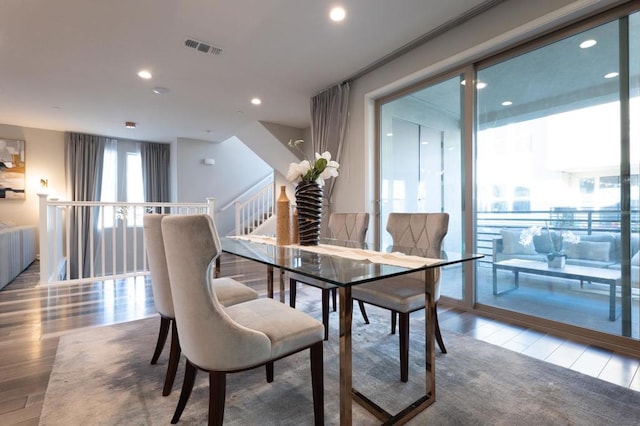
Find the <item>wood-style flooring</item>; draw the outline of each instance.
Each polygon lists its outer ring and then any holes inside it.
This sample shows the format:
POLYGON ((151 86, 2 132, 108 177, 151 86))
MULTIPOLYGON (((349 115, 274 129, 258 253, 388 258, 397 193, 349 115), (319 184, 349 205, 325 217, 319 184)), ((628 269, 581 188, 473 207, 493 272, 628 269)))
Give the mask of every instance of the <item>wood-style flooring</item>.
MULTIPOLYGON (((70 331, 134 320, 156 315, 149 278, 140 277, 135 279, 45 287, 38 286, 39 266, 36 262, 0 292, 0 425, 38 425, 41 410, 60 335, 70 331)), ((481 340, 602 379, 640 392, 640 360, 600 349, 576 343, 550 335, 484 318, 465 312, 439 307, 440 328, 470 335, 481 340)), ((223 276, 232 276, 266 295, 265 266, 223 254, 222 263, 223 276)), ((331 332, 336 332, 337 319, 333 317, 330 323, 331 332)))

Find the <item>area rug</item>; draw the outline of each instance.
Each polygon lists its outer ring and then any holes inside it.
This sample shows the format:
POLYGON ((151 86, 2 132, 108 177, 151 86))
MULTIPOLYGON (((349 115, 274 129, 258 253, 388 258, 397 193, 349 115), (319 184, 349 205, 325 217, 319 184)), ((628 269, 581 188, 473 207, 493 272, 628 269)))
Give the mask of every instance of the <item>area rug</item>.
MULTIPOLYGON (((436 402, 411 421, 412 425, 637 425, 640 421, 640 393, 503 349, 475 339, 442 330, 449 354, 437 353, 436 363, 437 381, 436 402)), ((180 367, 173 392, 167 397, 161 396, 168 354, 166 349, 157 365, 150 365, 159 323, 158 317, 68 334, 61 337, 40 420, 40 425, 169 425, 179 396, 184 363, 180 367)), ((389 312, 371 308, 368 312, 372 324, 364 325, 356 309, 353 324, 353 356, 354 386, 390 412, 398 412, 404 404, 418 398, 424 390, 423 317, 415 314, 411 322, 410 383, 400 383, 397 336, 389 334, 389 312)), ((266 382, 264 368, 228 375, 225 416, 225 425, 313 425, 313 415, 308 351, 277 362, 275 366, 275 381, 270 384, 266 382)), ((325 374, 325 425, 338 425, 339 421, 337 313, 331 313, 330 341, 325 342, 324 360, 325 374)), ((201 372, 179 424, 186 425, 207 424, 208 376, 201 372)), ((353 414, 355 426, 377 424, 374 417, 354 403, 353 414)), ((319 298, 302 299, 298 298, 299 308, 319 317, 319 298)))

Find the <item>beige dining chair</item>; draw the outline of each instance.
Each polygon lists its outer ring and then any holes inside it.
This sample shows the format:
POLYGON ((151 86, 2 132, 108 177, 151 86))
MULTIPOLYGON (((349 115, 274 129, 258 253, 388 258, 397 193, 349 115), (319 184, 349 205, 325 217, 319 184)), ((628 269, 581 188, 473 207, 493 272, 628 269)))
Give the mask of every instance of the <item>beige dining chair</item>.
MULTIPOLYGON (((151 278, 154 305, 160 316, 160 327, 158 337, 151 364, 156 364, 164 348, 170 327, 171 329, 171 338, 169 358, 163 391, 163 396, 169 395, 172 389, 179 362, 181 350, 176 325, 170 285, 161 226, 162 219, 168 215, 162 214, 148 214, 143 216, 143 236, 151 278)), ((230 305, 258 298, 258 293, 247 286, 230 278, 224 278, 220 285, 218 295, 220 302, 224 305, 230 305)))
MULTIPOLYGON (((392 314, 391 324, 391 333, 395 334, 396 316, 399 315, 399 345, 401 381, 408 382, 409 321, 409 313, 425 308, 425 272, 407 274, 356 286, 352 290, 352 299, 390 310, 392 314)), ((405 252, 408 247, 409 253, 425 257, 440 258, 442 243, 448 231, 449 213, 390 213, 386 229, 392 237, 394 247, 402 247, 405 252)), ((435 333, 438 344, 442 352, 446 354, 446 349, 441 335, 436 308, 435 313, 435 333)), ((435 272, 435 278, 433 299, 436 304, 440 297, 440 272, 439 267, 435 272)), ((366 316, 364 321, 368 323, 366 316)))
POLYGON ((161 223, 176 321, 182 349, 187 361, 183 386, 172 422, 178 421, 190 396, 198 369, 209 372, 209 425, 223 425, 226 388, 226 374, 243 371, 263 365, 267 366, 267 382, 273 381, 273 363, 277 360, 306 349, 310 350, 311 376, 314 413, 314 425, 324 424, 323 365, 323 327, 320 322, 301 312, 269 298, 261 298, 225 307, 219 302, 219 292, 222 281, 212 277, 216 259, 221 251, 219 238, 212 218, 207 215, 178 215, 165 217, 161 223))
MULTIPOLYGON (((369 213, 332 213, 329 218, 328 224, 329 236, 333 239, 345 241, 352 241, 364 244, 369 222, 369 213)), ((337 286, 322 281, 313 279, 299 274, 289 273, 290 287, 290 306, 295 308, 296 304, 296 291, 298 282, 320 288, 322 292, 322 321, 325 328, 325 334, 324 339, 328 341, 329 323, 329 296, 331 293, 333 305, 333 311, 336 311, 337 301, 337 286)), ((361 304, 359 308, 364 309, 364 305, 361 304)), ((363 311, 363 317, 367 313, 363 311)))

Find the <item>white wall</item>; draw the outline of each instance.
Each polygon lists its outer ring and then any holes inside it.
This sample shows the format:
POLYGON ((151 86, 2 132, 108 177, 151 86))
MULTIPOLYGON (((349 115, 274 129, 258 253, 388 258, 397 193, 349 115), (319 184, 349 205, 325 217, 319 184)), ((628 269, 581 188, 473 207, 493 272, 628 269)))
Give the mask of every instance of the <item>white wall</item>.
POLYGON ((224 235, 233 229, 235 220, 234 209, 230 208, 223 212, 218 211, 261 179, 273 172, 272 168, 240 141, 235 138, 219 143, 183 138, 179 138, 176 144, 177 178, 177 202, 205 202, 207 197, 215 197, 216 223, 220 235, 224 235), (216 161, 214 165, 206 165, 202 162, 204 158, 212 158, 216 161))
POLYGON ((4 124, 0 124, 0 139, 19 139, 25 141, 25 156, 26 166, 25 171, 26 177, 25 200, 10 200, 4 199, 0 200, 0 222, 12 222, 18 225, 38 225, 39 221, 38 198, 37 194, 43 191, 40 185, 40 178, 48 179, 49 184, 47 192, 60 198, 66 198, 66 190, 64 168, 64 132, 22 127, 4 124))
POLYGON ((350 116, 340 169, 341 175, 336 183, 334 195, 334 211, 374 211, 374 191, 375 179, 373 159, 375 129, 374 124, 374 100, 422 80, 486 56, 589 12, 619 2, 613 1, 582 0, 578 1, 562 0, 510 0, 467 22, 353 82, 351 89, 349 112, 350 116))

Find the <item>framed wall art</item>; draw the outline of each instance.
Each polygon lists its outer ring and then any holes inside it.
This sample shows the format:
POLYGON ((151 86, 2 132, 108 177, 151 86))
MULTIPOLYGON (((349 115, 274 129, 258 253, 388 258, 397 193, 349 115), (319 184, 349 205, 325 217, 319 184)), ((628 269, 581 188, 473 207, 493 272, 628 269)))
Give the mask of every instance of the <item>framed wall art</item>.
POLYGON ((14 199, 25 200, 25 186, 26 182, 25 175, 25 140, 12 140, 0 138, 0 201, 14 199))

